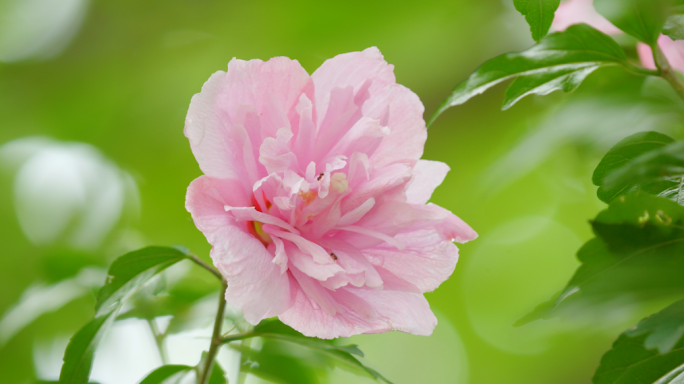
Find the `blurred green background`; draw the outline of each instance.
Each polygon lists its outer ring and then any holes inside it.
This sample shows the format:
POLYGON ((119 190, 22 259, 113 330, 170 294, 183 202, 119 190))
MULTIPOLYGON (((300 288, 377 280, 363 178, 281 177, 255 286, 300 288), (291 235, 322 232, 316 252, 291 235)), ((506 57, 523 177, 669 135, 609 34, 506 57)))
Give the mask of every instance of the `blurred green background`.
MULTIPOLYGON (((56 380, 66 340, 92 316, 93 294, 109 261, 120 253, 149 244, 183 244, 208 261, 209 246, 184 209, 185 189, 201 173, 182 131, 189 100, 214 71, 225 70, 229 60, 287 56, 298 60, 311 74, 326 58, 376 45, 394 67, 398 82, 418 93, 429 115, 459 82, 486 59, 508 51, 525 49, 533 44, 523 17, 514 11, 512 0, 340 1, 252 1, 184 0, 159 1, 107 0, 0 0, 0 184, 0 383, 34 383, 37 379, 56 380)), ((366 352, 366 362, 397 383, 544 384, 586 384, 613 339, 652 308, 626 306, 607 314, 582 313, 570 318, 539 321, 515 329, 513 322, 561 289, 577 267, 574 253, 592 235, 587 221, 603 208, 591 183, 591 172, 604 152, 622 137, 639 130, 659 130, 681 138, 681 105, 671 100, 659 84, 609 69, 597 71, 575 94, 529 98, 502 113, 502 85, 444 114, 429 131, 424 158, 446 162, 453 169, 431 200, 453 211, 480 233, 480 239, 461 247, 461 258, 452 278, 427 296, 441 323, 430 338, 396 333, 351 338, 366 352)), ((148 333, 128 319, 98 356, 94 373, 103 384, 134 383, 160 362, 148 333)), ((187 266, 170 272, 199 298, 217 288, 203 275, 187 266)), ((327 379, 334 383, 357 383, 366 380, 335 368, 327 379)), ((170 352, 172 363, 200 358, 170 352)), ((207 340, 191 335, 185 337, 203 348, 207 340)), ((227 351, 224 361, 235 361, 227 351)))

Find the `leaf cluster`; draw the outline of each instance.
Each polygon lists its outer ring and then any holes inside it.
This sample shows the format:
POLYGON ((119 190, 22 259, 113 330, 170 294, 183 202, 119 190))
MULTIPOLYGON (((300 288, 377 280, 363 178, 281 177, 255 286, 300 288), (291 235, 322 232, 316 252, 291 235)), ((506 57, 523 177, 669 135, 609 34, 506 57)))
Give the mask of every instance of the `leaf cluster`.
MULTIPOLYGON (((684 141, 677 141, 659 132, 641 132, 625 138, 608 151, 595 170, 592 181, 599 187, 596 195, 610 206, 590 222, 595 236, 579 250, 577 256, 581 265, 559 295, 520 320, 519 325, 535 320, 590 307, 592 311, 605 309, 611 301, 627 300, 631 302, 681 296, 684 291, 684 209, 681 196, 684 177, 684 141)), ((663 383, 679 383, 684 377, 684 301, 678 301, 656 314, 643 320, 634 328, 623 333, 604 357, 593 380, 596 384, 663 383)))
MULTIPOLYGON (((616 66, 636 75, 666 76, 660 70, 654 71, 639 67, 631 63, 622 47, 611 37, 585 24, 572 25, 565 31, 548 34, 555 14, 560 4, 560 0, 513 0, 514 6, 525 18, 529 25, 532 36, 537 44, 525 51, 507 53, 487 61, 478 68, 464 81, 457 85, 451 94, 429 119, 428 127, 448 108, 465 103, 471 98, 504 81, 514 79, 506 91, 502 109, 507 110, 527 95, 546 95, 559 89, 567 93, 576 90, 587 77, 599 68, 616 66)), ((675 39, 683 39, 684 3, 680 0, 593 0, 595 9, 623 32, 656 49, 659 34, 664 33, 675 39)))
MULTIPOLYGON (((150 320, 170 313, 174 318, 165 333, 178 331, 185 328, 183 313, 188 305, 210 292, 202 289, 188 296, 188 290, 180 289, 184 293, 180 299, 175 297, 173 288, 167 295, 162 292, 167 288, 158 277, 165 269, 185 259, 191 259, 206 269, 210 268, 181 247, 148 247, 122 255, 111 264, 106 281, 97 296, 95 317, 72 337, 67 347, 59 380, 59 384, 84 384, 88 382, 97 346, 104 335, 116 319, 135 317, 150 320), (119 316, 121 309, 125 302, 132 302, 138 306, 119 316), (141 295, 142 290, 152 291, 152 295, 141 295)), ((278 383, 317 383, 326 368, 338 367, 387 383, 391 383, 376 371, 364 365, 359 359, 363 354, 356 345, 339 346, 333 341, 307 337, 287 326, 276 319, 264 320, 250 331, 226 336, 222 342, 242 352, 241 370, 278 383), (253 349, 246 345, 235 345, 230 342, 261 337, 263 344, 260 349, 253 349)), ((151 372, 142 380, 141 384, 178 384, 192 374, 198 376, 207 359, 212 358, 205 351, 197 366, 177 365, 164 365, 151 372)), ((225 371, 214 361, 207 384, 226 384, 225 371)))

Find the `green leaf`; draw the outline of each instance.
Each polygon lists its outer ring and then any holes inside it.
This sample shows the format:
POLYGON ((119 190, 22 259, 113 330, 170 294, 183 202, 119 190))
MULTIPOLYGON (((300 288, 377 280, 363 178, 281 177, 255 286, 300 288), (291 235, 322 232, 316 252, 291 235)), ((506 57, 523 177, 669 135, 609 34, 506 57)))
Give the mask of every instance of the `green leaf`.
POLYGON ((684 380, 684 341, 681 336, 684 332, 684 301, 680 301, 656 314, 643 320, 633 329, 622 334, 613 345, 612 349, 605 354, 593 379, 593 384, 681 384, 684 380))
POLYGON ((592 179, 594 185, 599 186, 597 194, 600 200, 608 203, 621 194, 628 191, 637 184, 630 180, 611 178, 611 182, 606 187, 606 178, 612 173, 629 166, 633 160, 647 153, 660 149, 673 142, 674 140, 668 136, 654 131, 647 131, 634 134, 620 141, 607 152, 594 171, 592 179))
POLYGON ((108 280, 98 294, 96 309, 99 314, 118 302, 125 301, 142 287, 154 276, 170 266, 186 258, 187 254, 176 248, 152 246, 128 253, 116 259, 111 265, 108 272, 108 280))
POLYGON ((684 204, 684 194, 682 190, 684 183, 684 141, 678 141, 646 153, 631 161, 623 167, 610 174, 605 180, 604 185, 607 190, 616 191, 629 188, 634 189, 639 189, 671 199, 680 204, 684 204))
POLYGON ((651 46, 655 45, 667 18, 674 3, 670 0, 594 0, 593 4, 597 11, 617 27, 628 34, 651 46))
POLYGON ((209 377, 208 384, 227 384, 227 381, 225 377, 225 372, 219 364, 218 361, 215 361, 212 368, 212 371, 209 377))
POLYGON ((353 355, 357 355, 363 357, 363 354, 356 345, 338 346, 326 340, 304 336, 276 319, 271 319, 263 321, 254 328, 253 333, 263 338, 294 344, 305 347, 324 355, 340 364, 341 367, 351 369, 358 373, 362 373, 377 380, 387 383, 392 383, 376 371, 364 365, 353 355))
MULTIPOLYGON (((208 384, 226 384, 227 382, 225 378, 225 372, 219 364, 215 359, 212 365, 211 373, 209 375, 208 384)), ((197 366, 198 369, 203 370, 204 366, 205 366, 208 353, 207 351, 203 351, 201 355, 200 360, 197 366)))
POLYGON ((318 384, 321 382, 318 377, 317 372, 323 364, 317 361, 312 361, 309 355, 299 356, 292 353, 293 352, 289 346, 277 341, 265 339, 261 349, 257 351, 252 349, 247 348, 241 350, 243 358, 246 360, 241 369, 270 382, 286 384, 296 383, 299 384, 318 384))
POLYGON ((177 384, 189 371, 193 370, 193 367, 182 365, 165 365, 156 369, 147 375, 139 384, 177 384))
POLYGON ((542 95, 546 95, 556 90, 562 90, 567 93, 569 93, 577 89, 587 76, 600 67, 598 65, 584 68, 577 70, 573 69, 561 70, 555 72, 532 75, 516 78, 507 89, 503 105, 501 110, 507 110, 524 97, 533 94, 542 95))
POLYGON ((61 370, 59 384, 84 384, 88 383, 89 376, 93 361, 95 350, 105 332, 113 322, 120 308, 120 305, 112 309, 107 313, 101 315, 93 319, 76 333, 71 339, 66 349, 64 357, 64 363, 61 370))
POLYGON ((684 15, 674 15, 668 18, 663 28, 662 33, 668 36, 674 40, 684 40, 684 15))
MULTIPOLYGON (((532 76, 533 78, 524 83, 515 84, 507 100, 517 100, 523 95, 531 93, 548 93, 555 89, 576 89, 576 81, 599 67, 621 65, 632 69, 621 47, 610 37, 585 24, 578 24, 570 27, 564 32, 553 33, 545 37, 540 43, 521 53, 509 53, 499 56, 484 63, 466 80, 458 85, 447 99, 433 115, 429 122, 428 126, 443 112, 450 107, 462 104, 471 98, 482 93, 491 87, 511 78, 532 76), (572 77, 572 80, 556 80, 564 76, 572 77), (544 85, 543 80, 557 84, 544 85), (573 72, 581 72, 579 75, 569 76, 573 72), (529 92, 537 88, 538 92, 529 92)), ((505 106, 510 107, 511 102, 507 102, 505 106)))
POLYGON ((644 335, 648 335, 644 344, 647 349, 657 348, 659 353, 664 354, 670 352, 677 343, 681 340, 684 335, 684 300, 680 300, 657 313, 641 321, 636 328, 626 332, 627 336, 634 337, 644 335))
POLYGON ((520 320, 518 324, 556 315, 563 307, 571 311, 590 306, 606 303, 618 299, 639 301, 680 293, 684 288, 684 280, 681 273, 684 268, 684 207, 667 199, 644 193, 638 193, 621 197, 612 202, 608 208, 600 213, 592 223, 596 237, 585 244, 578 252, 577 256, 581 264, 565 288, 553 302, 540 305, 537 310, 520 320))
POLYGON ((538 42, 544 37, 546 36, 550 28, 556 11, 560 4, 560 0, 514 0, 515 7, 525 18, 530 27, 533 39, 538 42))

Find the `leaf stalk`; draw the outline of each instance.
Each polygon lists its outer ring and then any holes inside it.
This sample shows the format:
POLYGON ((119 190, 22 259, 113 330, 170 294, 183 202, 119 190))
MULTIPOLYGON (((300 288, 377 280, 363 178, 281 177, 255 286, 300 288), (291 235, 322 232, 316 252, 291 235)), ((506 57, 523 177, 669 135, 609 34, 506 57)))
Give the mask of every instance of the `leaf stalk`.
POLYGON ((196 264, 202 268, 203 268, 211 273, 219 279, 219 281, 224 282, 224 279, 220 272, 213 267, 207 264, 200 259, 196 255, 192 254, 190 254, 189 256, 188 254, 188 259, 192 261, 196 264))

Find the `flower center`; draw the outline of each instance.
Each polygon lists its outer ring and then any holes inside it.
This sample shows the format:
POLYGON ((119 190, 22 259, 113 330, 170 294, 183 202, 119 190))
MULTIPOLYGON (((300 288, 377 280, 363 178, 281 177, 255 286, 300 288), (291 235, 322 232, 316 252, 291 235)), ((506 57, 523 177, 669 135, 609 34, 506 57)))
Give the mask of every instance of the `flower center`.
POLYGON ((262 227, 262 223, 256 221, 252 221, 248 223, 248 227, 251 234, 256 238, 262 242, 266 247, 273 242, 269 234, 264 231, 262 227))

